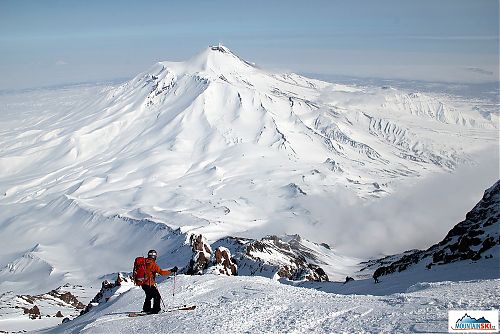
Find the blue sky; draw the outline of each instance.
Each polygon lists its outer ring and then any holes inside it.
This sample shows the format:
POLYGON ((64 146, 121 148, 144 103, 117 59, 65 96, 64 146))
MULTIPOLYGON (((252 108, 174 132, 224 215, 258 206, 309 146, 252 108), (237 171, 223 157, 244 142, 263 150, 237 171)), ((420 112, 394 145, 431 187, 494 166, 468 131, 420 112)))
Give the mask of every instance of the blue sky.
POLYGON ((185 60, 211 44, 222 42, 241 57, 271 69, 311 73, 453 82, 489 82, 498 80, 499 26, 499 0, 454 0, 304 1, 233 1, 125 1, 70 1, 10 1, 0 0, 0 89, 15 89, 67 83, 106 80, 130 77, 150 67, 154 62, 164 60, 185 60))

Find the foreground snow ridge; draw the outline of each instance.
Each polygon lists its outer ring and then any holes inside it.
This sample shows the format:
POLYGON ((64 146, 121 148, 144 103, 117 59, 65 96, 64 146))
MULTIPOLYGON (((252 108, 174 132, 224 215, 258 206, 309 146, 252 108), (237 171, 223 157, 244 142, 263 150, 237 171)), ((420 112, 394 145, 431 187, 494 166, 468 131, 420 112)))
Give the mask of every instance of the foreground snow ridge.
POLYGON ((172 282, 168 281, 158 286, 167 305, 188 304, 197 304, 196 311, 182 311, 137 318, 128 318, 128 312, 140 310, 143 300, 143 291, 136 287, 98 307, 85 315, 44 333, 191 333, 195 332, 214 333, 360 333, 394 333, 447 332, 447 311, 452 308, 465 309, 479 306, 484 309, 499 308, 498 279, 479 282, 446 282, 419 284, 407 292, 384 296, 354 295, 338 295, 284 285, 272 280, 260 277, 230 277, 209 275, 199 276, 177 276, 176 295, 172 298, 172 282))

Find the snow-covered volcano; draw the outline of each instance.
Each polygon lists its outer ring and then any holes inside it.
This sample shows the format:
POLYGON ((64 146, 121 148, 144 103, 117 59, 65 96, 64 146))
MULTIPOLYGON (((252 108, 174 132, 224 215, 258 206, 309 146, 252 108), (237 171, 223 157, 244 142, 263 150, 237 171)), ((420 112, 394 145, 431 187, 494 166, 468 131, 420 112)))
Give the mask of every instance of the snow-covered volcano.
MULTIPOLYGON (((156 248, 164 255, 185 242, 184 233, 202 233, 211 241, 230 235, 264 234, 299 224, 313 229, 318 225, 336 224, 324 210, 336 197, 338 189, 348 189, 368 201, 392 193, 401 181, 412 182, 431 173, 451 170, 463 163, 473 163, 473 152, 498 144, 498 115, 483 112, 473 103, 458 102, 449 97, 400 91, 387 87, 363 87, 332 84, 292 74, 271 73, 241 59, 224 46, 210 47, 186 62, 161 62, 119 87, 105 89, 96 94, 85 94, 81 101, 71 92, 55 101, 36 100, 43 107, 29 106, 32 112, 17 113, 6 111, 0 136, 0 242, 3 250, 0 260, 3 289, 31 288, 37 292, 45 292, 65 282, 93 281, 105 274, 130 269, 130 259, 149 248, 156 248)), ((164 264, 175 265, 176 258, 163 258, 164 264)))

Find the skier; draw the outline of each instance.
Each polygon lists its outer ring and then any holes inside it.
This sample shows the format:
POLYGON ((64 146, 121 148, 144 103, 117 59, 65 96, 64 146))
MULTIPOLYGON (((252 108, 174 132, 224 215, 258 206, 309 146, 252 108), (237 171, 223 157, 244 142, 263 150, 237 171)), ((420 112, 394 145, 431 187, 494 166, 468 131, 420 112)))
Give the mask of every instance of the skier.
POLYGON ((156 250, 150 250, 146 259, 146 280, 142 287, 146 295, 145 300, 143 307, 143 312, 148 313, 157 314, 161 310, 160 305, 161 296, 157 288, 155 279, 157 274, 164 276, 172 274, 177 272, 178 268, 176 266, 168 270, 162 270, 156 262, 157 254, 156 250), (153 299, 153 306, 151 309, 151 299, 153 299))
POLYGON ((379 283, 378 277, 381 276, 382 272, 382 269, 380 268, 378 268, 373 274, 374 283, 379 283))

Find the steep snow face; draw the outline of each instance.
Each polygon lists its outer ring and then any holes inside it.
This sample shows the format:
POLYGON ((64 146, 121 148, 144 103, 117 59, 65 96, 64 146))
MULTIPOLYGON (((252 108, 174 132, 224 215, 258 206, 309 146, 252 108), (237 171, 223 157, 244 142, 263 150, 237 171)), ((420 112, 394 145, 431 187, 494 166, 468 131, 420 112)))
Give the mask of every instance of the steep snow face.
MULTIPOLYGON (((202 233, 212 242, 227 235, 266 234, 278 225, 294 226, 299 223, 312 229, 318 224, 332 224, 318 203, 335 200, 338 189, 348 188, 364 199, 371 200, 394 191, 402 180, 412 182, 433 172, 450 171, 461 163, 469 163, 473 152, 498 144, 497 115, 484 118, 474 106, 463 103, 455 107, 453 98, 428 96, 389 89, 330 84, 293 74, 270 73, 242 60, 224 46, 208 48, 187 62, 161 62, 119 87, 63 94, 50 101, 35 91, 22 114, 18 112, 23 96, 7 106, 0 136, 0 242, 5 250, 0 256, 1 289, 16 289, 21 286, 47 291, 69 280, 93 280, 112 272, 130 270, 131 259, 156 246, 167 255, 184 243, 185 233, 202 233), (33 286, 30 281, 35 274, 40 276, 33 286), (97 258, 102 260, 102 265, 94 266, 97 258)), ((163 264, 176 265, 176 254, 163 258, 163 264)))

